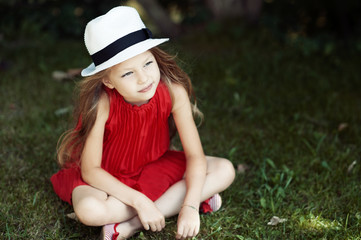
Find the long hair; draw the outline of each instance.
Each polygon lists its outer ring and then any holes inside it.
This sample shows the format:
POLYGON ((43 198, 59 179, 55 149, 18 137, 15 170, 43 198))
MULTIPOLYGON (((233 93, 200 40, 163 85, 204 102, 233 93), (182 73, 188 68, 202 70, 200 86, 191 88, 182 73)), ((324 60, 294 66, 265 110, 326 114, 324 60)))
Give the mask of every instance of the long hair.
MULTIPOLYGON (((168 88, 170 94, 173 102, 173 94, 170 87, 172 83, 180 84, 184 87, 189 97, 191 104, 193 116, 197 118, 202 122, 203 120, 203 116, 202 112, 198 109, 195 95, 193 89, 191 81, 187 73, 182 70, 178 65, 175 60, 176 57, 169 54, 157 47, 150 49, 150 51, 156 59, 161 74, 161 78, 168 88)), ((176 128, 172 115, 168 121, 170 136, 171 139, 176 133, 176 128)))
POLYGON ((79 163, 80 156, 87 138, 95 122, 97 113, 97 108, 99 101, 99 99, 103 91, 103 86, 102 79, 107 76, 109 70, 105 70, 85 78, 78 82, 76 88, 77 99, 73 114, 74 128, 67 131, 60 136, 57 146, 57 157, 59 164, 63 167, 68 167, 68 164, 79 163))
MULTIPOLYGON (((98 103, 101 95, 104 91, 103 86, 102 79, 108 76, 109 68, 93 75, 85 78, 77 84, 77 91, 78 95, 73 115, 75 124, 74 128, 65 132, 59 139, 57 147, 57 157, 59 164, 63 167, 69 167, 73 164, 79 164, 81 154, 83 150, 85 142, 96 120, 98 103)), ((155 47, 150 50, 157 62, 161 76, 161 80, 165 83, 169 90, 172 99, 173 101, 173 94, 171 91, 170 85, 173 83, 179 84, 183 86, 187 92, 190 100, 194 102, 192 105, 192 111, 195 117, 203 118, 202 114, 198 109, 196 105, 196 99, 193 90, 190 78, 177 64, 175 60, 175 57, 168 54, 159 48, 155 47)), ((170 136, 172 138, 175 134, 176 130, 173 118, 171 116, 169 120, 170 136)))

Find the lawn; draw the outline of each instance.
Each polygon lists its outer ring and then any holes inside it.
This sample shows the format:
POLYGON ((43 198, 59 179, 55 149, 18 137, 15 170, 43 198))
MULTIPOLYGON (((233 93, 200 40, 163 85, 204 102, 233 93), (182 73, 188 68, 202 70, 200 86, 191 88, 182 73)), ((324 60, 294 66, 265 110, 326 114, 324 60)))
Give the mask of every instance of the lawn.
MULTIPOLYGON (((205 115, 205 120, 199 128, 205 152, 209 155, 223 156, 231 160, 237 170, 236 180, 223 194, 223 208, 216 213, 201 216, 202 232, 194 239, 361 239, 361 163, 360 159, 361 131, 361 89, 360 52, 320 49, 309 51, 306 44, 282 43, 266 30, 235 26, 225 29, 211 26, 205 34, 189 34, 164 47, 179 56, 181 64, 192 77, 199 106, 205 115), (275 225, 268 224, 274 215, 284 220, 275 225)), ((97 239, 101 228, 87 227, 67 217, 72 211, 71 207, 59 200, 53 191, 49 179, 58 168, 55 158, 55 149, 58 138, 69 126, 72 108, 72 91, 78 78, 60 82, 51 78, 54 71, 85 67, 90 60, 81 40, 55 40, 47 35, 31 40, 1 41, 0 96, 0 239, 97 239)), ((176 228, 176 217, 167 220, 167 226, 163 232, 155 234, 144 231, 131 239, 172 239, 176 228)))

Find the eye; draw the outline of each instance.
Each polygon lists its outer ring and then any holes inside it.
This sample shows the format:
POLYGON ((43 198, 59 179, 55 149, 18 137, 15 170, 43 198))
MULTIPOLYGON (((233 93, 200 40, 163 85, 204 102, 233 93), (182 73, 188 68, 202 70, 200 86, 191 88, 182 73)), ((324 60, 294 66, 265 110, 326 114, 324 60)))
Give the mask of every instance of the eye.
POLYGON ((121 76, 123 78, 129 76, 133 74, 133 72, 128 72, 124 74, 121 76))
POLYGON ((150 61, 146 63, 145 66, 146 67, 152 64, 153 62, 154 61, 150 61))

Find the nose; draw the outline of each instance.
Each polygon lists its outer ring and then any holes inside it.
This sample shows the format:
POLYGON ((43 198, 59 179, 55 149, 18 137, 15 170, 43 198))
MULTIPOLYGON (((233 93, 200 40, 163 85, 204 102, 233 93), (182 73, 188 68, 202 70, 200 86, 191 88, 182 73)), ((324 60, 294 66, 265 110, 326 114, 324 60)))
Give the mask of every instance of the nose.
POLYGON ((145 84, 143 83, 147 82, 148 78, 148 74, 147 76, 146 72, 142 71, 139 71, 138 74, 138 84, 145 84))

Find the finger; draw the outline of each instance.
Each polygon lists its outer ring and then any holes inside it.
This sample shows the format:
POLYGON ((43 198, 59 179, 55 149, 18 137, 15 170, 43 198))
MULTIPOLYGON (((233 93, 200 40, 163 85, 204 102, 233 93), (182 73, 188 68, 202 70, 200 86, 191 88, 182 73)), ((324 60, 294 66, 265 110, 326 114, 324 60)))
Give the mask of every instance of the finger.
POLYGON ((145 230, 149 230, 149 224, 145 223, 142 224, 145 230))
POLYGON ((163 216, 161 223, 162 230, 165 226, 165 218, 163 216))
POLYGON ((189 236, 190 232, 189 227, 185 227, 182 235, 182 239, 185 239, 189 236))
POLYGON ((198 234, 199 230, 198 226, 195 226, 192 232, 192 236, 190 237, 194 237, 198 234))
POLYGON ((157 222, 156 225, 156 231, 158 231, 158 232, 162 230, 162 226, 161 222, 157 222))
POLYGON ((181 239, 181 236, 178 232, 176 235, 176 239, 181 239))
POLYGON ((188 234, 187 238, 188 237, 190 237, 191 238, 195 236, 195 229, 196 231, 195 226, 191 226, 193 227, 190 227, 188 234))
POLYGON ((151 223, 150 226, 151 231, 155 232, 156 230, 157 232, 157 225, 155 223, 151 223))
POLYGON ((198 224, 195 230, 195 232, 194 236, 195 236, 199 233, 200 229, 200 225, 198 224))
POLYGON ((164 228, 165 224, 165 218, 163 217, 161 217, 159 221, 157 223, 157 230, 160 231, 164 228))
POLYGON ((182 224, 181 224, 177 226, 179 227, 178 228, 176 237, 177 239, 181 239, 182 237, 184 228, 182 224))

